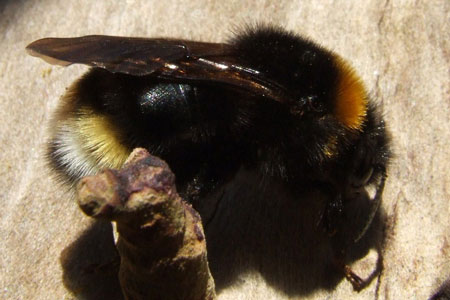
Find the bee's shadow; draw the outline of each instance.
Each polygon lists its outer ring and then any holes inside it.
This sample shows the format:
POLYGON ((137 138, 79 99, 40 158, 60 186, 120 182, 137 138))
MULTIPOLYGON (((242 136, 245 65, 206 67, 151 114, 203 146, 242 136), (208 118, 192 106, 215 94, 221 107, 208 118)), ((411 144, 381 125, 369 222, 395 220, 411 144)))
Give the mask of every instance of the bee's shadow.
MULTIPOLYGON (((263 277, 267 284, 289 296, 306 295, 318 289, 332 290, 344 277, 344 272, 340 272, 332 262, 336 257, 336 237, 330 238, 321 222, 323 216, 325 197, 318 191, 311 191, 307 197, 300 199, 292 199, 282 188, 272 187, 253 191, 249 190, 249 186, 257 187, 249 175, 244 173, 239 184, 229 187, 225 197, 221 197, 213 219, 208 222, 206 230, 209 263, 216 285, 217 293, 229 286, 246 280, 244 275, 255 271, 263 277), (246 193, 259 196, 261 197, 250 196, 246 193)), ((370 209, 371 202, 367 193, 363 193, 357 198, 347 204, 344 214, 345 223, 344 228, 337 238, 340 247, 345 250, 346 257, 344 262, 349 264, 366 256, 371 249, 378 251, 379 261, 374 264, 371 279, 375 278, 381 266, 381 253, 384 237, 384 213, 380 209, 365 236, 356 244, 354 238, 364 226, 370 209)))
MULTIPOLYGON (((256 191, 261 197, 254 197, 255 192, 247 187, 256 186, 245 173, 239 184, 227 187, 226 197, 220 197, 220 203, 214 204, 214 219, 207 218, 211 214, 203 212, 203 221, 207 223, 205 230, 207 241, 209 265, 215 281, 217 293, 245 278, 244 274, 258 272, 270 286, 289 296, 306 295, 318 289, 332 290, 345 276, 332 265, 335 251, 331 238, 326 234, 320 221, 324 202, 320 195, 313 191, 309 197, 295 201, 285 195, 283 190, 274 188, 256 191)), ((75 294, 84 299, 123 299, 118 279, 118 255, 113 243, 111 224, 103 222, 95 222, 79 238, 65 249, 61 255, 65 286, 75 294)), ((350 263, 364 257, 370 249, 380 249, 383 242, 383 211, 379 212, 367 233, 359 243, 353 243, 353 238, 364 222, 370 206, 370 201, 367 195, 362 196, 350 204, 346 212, 348 235, 343 234, 343 244, 347 244, 346 255, 346 263, 350 263)))

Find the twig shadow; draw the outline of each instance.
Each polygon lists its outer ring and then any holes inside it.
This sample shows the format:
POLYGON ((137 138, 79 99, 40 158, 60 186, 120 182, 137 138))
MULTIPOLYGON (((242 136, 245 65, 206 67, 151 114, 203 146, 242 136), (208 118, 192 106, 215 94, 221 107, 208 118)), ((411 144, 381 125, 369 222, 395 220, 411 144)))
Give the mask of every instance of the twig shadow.
POLYGON ((118 278, 119 263, 120 261, 119 256, 115 247, 112 232, 112 225, 108 222, 98 221, 94 221, 91 226, 82 233, 78 238, 62 251, 59 259, 63 269, 63 282, 66 288, 74 294, 78 298, 90 300, 101 299, 122 300, 123 298, 118 278))

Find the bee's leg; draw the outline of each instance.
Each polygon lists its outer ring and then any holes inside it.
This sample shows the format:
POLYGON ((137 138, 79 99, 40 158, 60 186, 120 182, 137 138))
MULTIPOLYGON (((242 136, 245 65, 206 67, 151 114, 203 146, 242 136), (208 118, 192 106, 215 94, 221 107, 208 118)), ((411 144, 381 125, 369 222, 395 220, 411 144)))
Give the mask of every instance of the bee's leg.
POLYGON ((364 280, 356 274, 353 271, 348 265, 344 263, 344 254, 342 251, 339 253, 335 254, 335 256, 333 259, 333 263, 334 267, 338 269, 338 271, 343 273, 345 277, 352 285, 354 290, 358 291, 362 290, 366 285, 367 287, 368 282, 364 280))
POLYGON ((329 236, 331 236, 334 251, 333 264, 339 271, 343 273, 346 278, 353 286, 354 290, 359 291, 365 286, 365 282, 356 274, 352 270, 349 266, 345 264, 345 255, 344 244, 341 234, 340 230, 342 229, 342 220, 344 216, 343 209, 343 205, 342 196, 340 193, 336 193, 333 198, 329 201, 326 207, 325 214, 325 228, 329 236))
POLYGON ((366 287, 368 283, 355 273, 353 271, 345 262, 346 250, 349 240, 345 233, 344 226, 345 219, 344 212, 344 195, 332 187, 330 186, 324 190, 328 192, 329 197, 324 214, 324 221, 325 229, 329 236, 330 236, 334 254, 333 252, 332 264, 352 285, 355 291, 359 291, 366 287))
POLYGON ((179 193, 183 199, 190 203, 195 210, 199 213, 202 219, 202 224, 206 231, 213 218, 214 219, 219 210, 222 197, 224 196, 227 183, 231 181, 234 176, 236 171, 234 169, 218 168, 212 168, 208 165, 217 166, 217 163, 208 163, 199 168, 197 174, 196 172, 184 186, 180 186, 179 193), (220 173, 216 171, 220 169, 220 173))
POLYGON ((331 197, 331 200, 327 203, 324 214, 325 220, 324 218, 325 229, 329 236, 334 236, 340 229, 343 216, 343 208, 342 195, 338 193, 331 197))
POLYGON ((199 201, 214 189, 217 185, 219 181, 216 177, 212 175, 206 167, 201 167, 198 171, 187 184, 185 190, 181 194, 187 201, 196 206, 197 202, 199 201))
POLYGON ((376 278, 380 276, 383 268, 383 258, 380 247, 376 249, 378 256, 376 263, 376 266, 368 277, 364 278, 364 279, 359 276, 352 270, 350 266, 345 263, 345 251, 341 249, 339 250, 335 246, 334 251, 334 256, 332 262, 333 266, 342 274, 344 275, 347 280, 351 283, 355 291, 360 291, 365 288, 376 278))
POLYGON ((314 182, 313 186, 319 190, 324 194, 326 201, 324 209, 320 215, 319 220, 318 218, 317 226, 322 225, 323 229, 330 237, 335 235, 340 229, 342 225, 342 221, 344 214, 344 207, 342 194, 338 192, 331 184, 323 182, 314 182))
POLYGON ((375 195, 371 201, 371 206, 367 220, 364 226, 356 236, 355 240, 353 241, 357 242, 363 237, 372 223, 373 220, 376 214, 381 203, 381 199, 384 188, 386 177, 387 177, 385 169, 383 169, 382 177, 380 178, 379 183, 378 183, 376 188, 375 195))

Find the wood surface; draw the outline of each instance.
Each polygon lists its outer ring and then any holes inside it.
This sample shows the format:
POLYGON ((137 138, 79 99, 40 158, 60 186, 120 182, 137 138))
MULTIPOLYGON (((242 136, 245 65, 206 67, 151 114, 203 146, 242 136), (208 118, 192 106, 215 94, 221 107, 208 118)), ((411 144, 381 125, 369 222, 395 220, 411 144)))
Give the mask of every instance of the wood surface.
MULTIPOLYGON (((384 269, 380 277, 360 293, 355 292, 347 281, 341 280, 326 288, 317 283, 300 290, 287 290, 274 283, 268 275, 255 272, 236 274, 231 283, 221 289, 218 299, 426 299, 450 274, 450 207, 450 4, 449 0, 289 1, 173 1, 110 1, 0 0, 0 215, 0 299, 32 299, 117 298, 117 279, 107 265, 115 256, 109 224, 95 223, 84 216, 65 189, 52 177, 43 157, 50 118, 67 86, 88 69, 82 66, 54 67, 26 54, 24 46, 37 39, 50 36, 61 37, 101 34, 152 37, 171 37, 217 42, 223 41, 242 24, 263 22, 277 24, 309 37, 349 60, 365 82, 372 96, 383 104, 385 118, 393 137, 394 158, 390 168, 383 199, 386 233, 383 251, 384 269)), ((356 263, 359 270, 371 269, 363 264, 373 264, 372 251, 356 263)))

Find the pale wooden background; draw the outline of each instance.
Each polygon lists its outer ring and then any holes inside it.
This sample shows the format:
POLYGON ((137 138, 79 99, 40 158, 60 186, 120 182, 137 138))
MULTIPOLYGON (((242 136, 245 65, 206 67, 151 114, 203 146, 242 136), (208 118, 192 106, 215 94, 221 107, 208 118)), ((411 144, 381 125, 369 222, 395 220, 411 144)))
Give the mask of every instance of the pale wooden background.
MULTIPOLYGON (((10 0, 0 2, 0 198, 0 299, 70 299, 87 292, 79 286, 91 285, 87 295, 94 298, 97 275, 87 274, 84 280, 73 276, 84 270, 70 258, 98 251, 106 251, 105 262, 111 256, 109 240, 104 237, 109 228, 91 224, 51 177, 42 157, 47 134, 47 122, 66 87, 87 68, 78 66, 67 69, 50 66, 25 54, 24 48, 30 41, 47 36, 76 36, 90 34, 179 37, 209 41, 223 41, 237 25, 264 21, 274 23, 308 36, 349 59, 367 84, 368 89, 384 106, 385 116, 394 138, 395 157, 385 191, 383 206, 387 216, 387 238, 384 252, 385 268, 380 278, 360 293, 355 293, 345 280, 330 290, 315 290, 301 297, 308 299, 426 299, 450 272, 449 220, 450 166, 450 0, 326 1, 174 1, 105 1, 10 0)), ((280 299, 284 292, 274 290, 257 275, 250 274, 233 287, 222 291, 221 299, 280 299)), ((102 276, 103 283, 114 285, 113 276, 102 276)), ((98 298, 106 296, 99 286, 98 298)))

